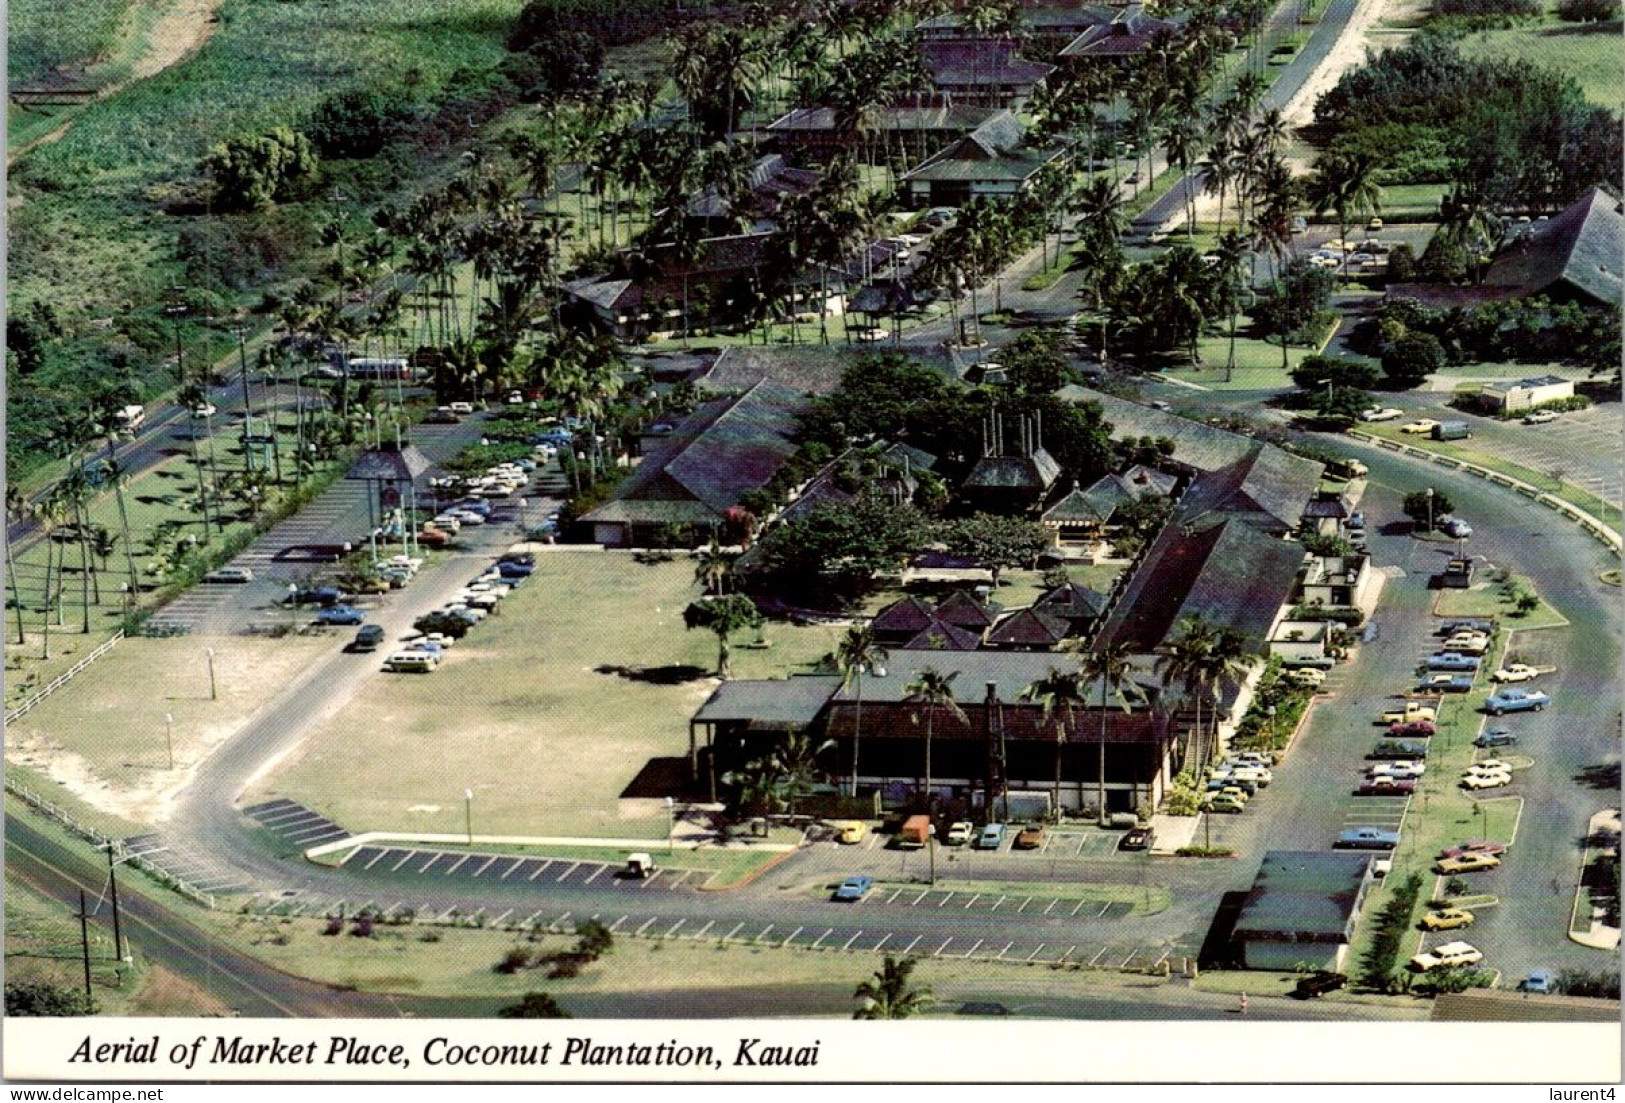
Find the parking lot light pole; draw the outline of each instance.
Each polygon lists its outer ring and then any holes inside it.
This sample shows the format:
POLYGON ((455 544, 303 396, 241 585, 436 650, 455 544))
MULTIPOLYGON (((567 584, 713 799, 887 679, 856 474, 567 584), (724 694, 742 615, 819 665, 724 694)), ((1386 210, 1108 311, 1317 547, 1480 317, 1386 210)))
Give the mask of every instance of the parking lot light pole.
POLYGON ((210 700, 218 700, 217 687, 214 664, 215 651, 211 648, 205 648, 205 652, 208 670, 210 689, 210 700))
POLYGON ((173 717, 172 713, 165 713, 166 731, 166 742, 168 754, 168 769, 174 770, 173 741, 173 717))
POLYGON ((468 845, 472 846, 474 842, 472 828, 472 802, 475 797, 471 788, 465 788, 465 823, 468 845))
POLYGON ((1426 490, 1428 524, 1427 529, 1430 534, 1433 530, 1433 510, 1434 490, 1430 485, 1426 490))
POLYGON ((674 799, 668 795, 664 799, 668 820, 668 826, 667 849, 668 855, 672 854, 674 846, 673 840, 675 827, 674 812, 674 799))

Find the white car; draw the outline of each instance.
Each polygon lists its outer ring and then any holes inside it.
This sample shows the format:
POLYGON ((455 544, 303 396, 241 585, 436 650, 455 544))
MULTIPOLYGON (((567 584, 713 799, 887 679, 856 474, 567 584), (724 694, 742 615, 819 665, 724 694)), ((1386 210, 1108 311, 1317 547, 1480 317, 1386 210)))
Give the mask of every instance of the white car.
POLYGON ((1492 674, 1492 679, 1497 682, 1508 683, 1521 682, 1533 679, 1541 672, 1534 667, 1523 663, 1513 663, 1499 669, 1492 674))
POLYGON ((1412 967, 1422 972, 1441 967, 1475 965, 1483 961, 1484 955, 1477 948, 1463 941, 1455 941, 1438 946, 1429 951, 1417 955, 1411 959, 1412 967))
POLYGON ((1443 651, 1457 651, 1475 654, 1481 654, 1489 648, 1491 638, 1485 633, 1466 632, 1453 635, 1446 640, 1442 647, 1443 651))
POLYGON ((1388 777, 1397 780, 1414 780, 1422 777, 1426 770, 1425 764, 1419 761, 1402 760, 1375 764, 1367 771, 1371 778, 1388 777))
POLYGON ((1461 784, 1463 788, 1474 791, 1508 786, 1512 784, 1512 776, 1509 770, 1497 772, 1469 773, 1463 777, 1461 784))
POLYGON ((1301 668, 1286 672, 1284 676, 1286 680, 1300 687, 1314 688, 1322 685, 1326 678, 1326 673, 1322 670, 1311 668, 1301 668))
POLYGON ((465 401, 458 401, 449 403, 449 409, 454 413, 462 415, 470 415, 474 412, 474 408, 473 404, 465 401))
POLYGON ((217 412, 217 408, 213 404, 205 403, 201 403, 192 407, 190 412, 192 417, 197 418, 206 418, 211 417, 217 412))
POLYGON ((1238 765, 1230 770, 1228 775, 1231 780, 1248 781, 1259 787, 1267 787, 1273 780, 1273 773, 1265 767, 1253 765, 1238 765))
POLYGON ((460 529, 462 521, 450 512, 437 515, 431 520, 431 524, 444 531, 456 535, 460 529))
POLYGON ((1524 425, 1536 425, 1548 423, 1559 419, 1559 415, 1556 411, 1548 410, 1539 410, 1526 415, 1522 420, 1524 425))
POLYGON ((1398 419, 1403 416, 1403 411, 1395 408, 1381 408, 1373 407, 1362 412, 1360 419, 1366 422, 1380 422, 1398 419))
POLYGON ((453 603, 444 607, 441 611, 444 615, 459 617, 472 624, 476 624, 485 619, 487 615, 485 610, 472 607, 462 603, 453 603))
POLYGON ((454 518, 464 525, 479 526, 486 524, 486 518, 478 512, 462 510, 454 510, 449 512, 449 516, 454 518))
POLYGON ((1333 270, 1341 267, 1341 262, 1334 257, 1316 254, 1312 255, 1307 258, 1309 264, 1315 267, 1328 270, 1333 270))
POLYGON ((974 825, 967 821, 957 821, 950 826, 946 836, 946 845, 964 845, 970 842, 974 833, 974 825))

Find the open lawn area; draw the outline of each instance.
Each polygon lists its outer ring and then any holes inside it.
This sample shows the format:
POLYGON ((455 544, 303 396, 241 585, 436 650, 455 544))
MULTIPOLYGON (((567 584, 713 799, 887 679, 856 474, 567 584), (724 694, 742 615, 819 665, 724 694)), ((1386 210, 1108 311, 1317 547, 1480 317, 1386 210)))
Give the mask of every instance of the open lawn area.
POLYGON ((166 815, 168 803, 205 755, 304 670, 312 656, 332 650, 332 636, 270 638, 189 636, 169 638, 134 637, 122 641, 74 680, 70 689, 57 693, 9 726, 6 753, 7 768, 20 765, 54 781, 92 808, 125 820, 149 823, 166 815), (218 699, 211 700, 205 647, 213 647, 218 699), (173 737, 174 767, 169 766, 169 742, 173 737))
MULTIPOLYGON (((1487 582, 1465 589, 1449 589, 1441 591, 1433 609, 1436 615, 1450 617, 1499 617, 1510 627, 1521 629, 1547 628, 1565 626, 1570 622, 1543 599, 1534 612, 1520 613, 1506 596, 1502 584, 1487 582)), ((1518 576, 1515 580, 1533 589, 1528 580, 1518 576)))
MULTIPOLYGON (((319 809, 352 830, 462 831, 464 787, 474 790, 476 833, 661 839, 667 827, 662 797, 687 782, 688 718, 715 686, 716 637, 683 629, 682 611, 698 594, 689 560, 641 566, 622 556, 572 549, 539 555, 535 574, 493 617, 450 651, 443 666, 430 676, 375 678, 309 740, 278 776, 261 783, 251 797, 286 796, 319 809), (647 781, 627 790, 648 766, 647 781)), ((764 678, 804 671, 834 647, 843 627, 772 625, 766 627, 767 648, 751 648, 749 632, 735 642, 733 665, 736 678, 764 678)))
POLYGON ((1625 75, 1620 62, 1620 21, 1585 24, 1564 23, 1550 14, 1545 20, 1504 29, 1482 31, 1465 36, 1458 42, 1462 53, 1468 57, 1510 56, 1525 64, 1539 64, 1572 76, 1578 81, 1589 100, 1618 112, 1625 103, 1625 75))

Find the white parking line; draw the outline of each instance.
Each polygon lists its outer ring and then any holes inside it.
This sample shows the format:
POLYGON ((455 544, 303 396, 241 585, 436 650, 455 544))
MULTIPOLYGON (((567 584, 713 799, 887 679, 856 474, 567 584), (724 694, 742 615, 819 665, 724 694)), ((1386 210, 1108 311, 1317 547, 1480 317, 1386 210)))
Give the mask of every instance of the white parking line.
POLYGON ((1087 963, 1092 966, 1103 956, 1105 955, 1110 946, 1109 942, 1107 945, 1103 946, 1099 952, 1087 963))
POLYGON ((782 948, 788 945, 804 930, 804 927, 798 927, 780 943, 781 948, 782 948))
POLYGON ((1162 955, 1153 963, 1152 968, 1159 966, 1171 955, 1171 948, 1164 951, 1162 955))
POLYGON ((949 900, 953 898, 956 893, 950 890, 939 903, 937 906, 940 908, 946 905, 949 900))
POLYGON ((1058 898, 1051 901, 1051 903, 1047 906, 1042 914, 1047 915, 1060 901, 1058 898))
POLYGON ((1075 852, 1075 856, 1081 856, 1088 844, 1090 836, 1085 835, 1080 837, 1080 839, 1077 850, 1075 852))
POLYGON ((709 920, 696 932, 691 935, 690 938, 696 940, 703 938, 707 931, 709 931, 716 921, 709 920))
POLYGON ((731 930, 726 935, 722 936, 724 941, 731 940, 744 925, 744 923, 740 922, 731 930))
POLYGON ((1068 950, 1058 959, 1061 963, 1067 961, 1076 950, 1078 945, 1074 944, 1068 947, 1068 950))
POLYGON ((521 858, 514 861, 514 862, 499 879, 504 880, 519 868, 526 859, 521 858))
POLYGON ((1024 912, 1027 906, 1031 903, 1033 898, 1029 896, 1029 897, 1025 899, 1018 909, 1017 914, 1024 912))
POLYGON ((982 944, 984 940, 978 938, 969 951, 968 951, 962 957, 969 959, 982 944))
POLYGON ((871 952, 878 952, 892 936, 892 934, 888 932, 880 939, 872 949, 871 952))
POLYGON ((842 950, 849 950, 852 945, 863 933, 861 929, 854 934, 848 940, 842 947, 842 950))
POLYGON ((1078 912, 1082 907, 1085 902, 1081 900, 1075 906, 1069 916, 1076 916, 1078 912))
POLYGON ((1001 895, 989 911, 997 911, 1000 906, 1008 899, 1005 896, 1001 895))
POLYGON ((634 932, 634 936, 641 936, 645 930, 655 922, 658 917, 652 917, 647 920, 634 932))
POLYGON ((909 906, 917 906, 923 898, 928 895, 930 890, 928 889, 923 891, 912 901, 911 901, 909 906))
POLYGON ((444 872, 448 877, 470 859, 474 855, 465 855, 444 872))
POLYGON ((1112 903, 1108 902, 1103 904, 1100 912, 1096 914, 1095 918, 1099 918, 1105 915, 1110 908, 1111 904, 1112 903))
POLYGON ((978 893, 971 898, 964 906, 965 910, 967 910, 975 904, 980 899, 981 895, 978 893))
POLYGON ((618 929, 622 924, 626 922, 629 917, 630 916, 624 915, 616 920, 609 928, 612 932, 618 929))
POLYGON ((995 960, 1002 959, 1009 950, 1014 946, 1013 940, 1007 944, 996 956, 995 960))
POLYGON ((569 920, 574 913, 571 911, 567 911, 556 920, 549 924, 549 927, 558 927, 562 931, 567 920, 569 920))
POLYGON ((833 928, 828 929, 813 942, 811 948, 816 949, 823 941, 826 938, 833 933, 833 928))
POLYGON ((583 864, 579 861, 572 864, 561 874, 556 879, 556 883, 562 882, 572 875, 583 864))
POLYGON ((691 870, 685 870, 682 875, 674 880, 666 886, 669 891, 676 888, 692 876, 697 871, 691 870))
POLYGON ((905 956, 911 953, 916 945, 924 936, 916 936, 902 952, 905 956))
POLYGON ((606 864, 597 867, 593 872, 583 883, 585 885, 590 884, 610 867, 606 864))
POLYGON ((886 905, 891 903, 900 895, 903 889, 899 888, 885 901, 886 905))
POLYGON ((680 918, 668 929, 662 937, 668 939, 672 938, 677 930, 686 922, 686 919, 680 918))
POLYGON ((946 949, 949 944, 953 941, 953 937, 947 937, 944 941, 934 953, 932 957, 940 957, 946 949))
POLYGON ((659 878, 663 870, 656 869, 648 877, 637 882, 637 888, 646 889, 652 885, 657 878, 659 878))
POLYGON ((1039 946, 1032 951, 1025 960, 1028 962, 1032 962, 1045 947, 1045 944, 1039 944, 1039 946))
POLYGON ((362 867, 363 871, 372 869, 370 868, 385 857, 389 852, 386 850, 380 852, 376 855, 362 867))
POLYGON ((491 921, 490 925, 494 927, 500 927, 502 923, 508 916, 512 914, 514 909, 510 908, 491 921))
POLYGON ((524 929, 531 927, 536 919, 542 914, 541 911, 536 911, 529 916, 518 925, 524 929))
POLYGON ((486 869, 499 860, 497 856, 493 856, 476 870, 473 875, 476 878, 480 877, 486 869))
POLYGON ((1139 951, 1137 947, 1132 949, 1119 965, 1118 968, 1122 968, 1126 967, 1129 961, 1133 959, 1139 951))
POLYGON ((553 864, 553 860, 545 860, 539 868, 534 871, 527 881, 533 881, 544 872, 553 864))

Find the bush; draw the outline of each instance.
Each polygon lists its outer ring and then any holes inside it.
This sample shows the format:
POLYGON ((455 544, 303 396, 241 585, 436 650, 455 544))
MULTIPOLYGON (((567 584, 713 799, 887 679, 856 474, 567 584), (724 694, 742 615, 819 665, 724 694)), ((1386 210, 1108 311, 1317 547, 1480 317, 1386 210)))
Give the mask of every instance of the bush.
POLYGON ((1596 22, 1621 19, 1621 0, 1560 0, 1556 11, 1562 20, 1570 22, 1596 22))
POLYGON ((1223 858, 1234 857, 1236 853, 1233 849, 1222 847, 1187 846, 1178 848, 1175 852, 1176 856, 1187 857, 1212 858, 1223 858))
POLYGON ((1434 15, 1473 19, 1496 17, 1524 18, 1539 15, 1542 10, 1538 0, 1434 0, 1432 9, 1434 15))
POLYGON ((1396 387, 1407 389, 1422 383, 1429 375, 1442 369, 1447 359, 1443 345, 1437 337, 1429 333, 1406 333, 1382 353, 1382 368, 1390 384, 1396 387))
POLYGON ((403 134, 415 113, 405 92, 353 88, 329 96, 318 105, 303 129, 322 156, 336 158, 369 158, 380 152, 386 144, 403 134))
POLYGON ((1421 891, 1421 877, 1413 873, 1397 886, 1392 897, 1376 917, 1373 943, 1362 960, 1359 982, 1367 988, 1384 992, 1392 991, 1396 983, 1395 972, 1399 965, 1405 939, 1410 929, 1410 920, 1421 891))
POLYGON ((217 205, 228 210, 253 210, 295 197, 303 186, 315 176, 319 162, 314 147, 306 135, 287 127, 280 127, 256 137, 237 137, 215 146, 205 159, 203 167, 215 184, 217 205))
POLYGON ((531 961, 531 952, 528 948, 520 946, 511 948, 507 951, 493 968, 496 973, 511 975, 528 966, 531 961))

